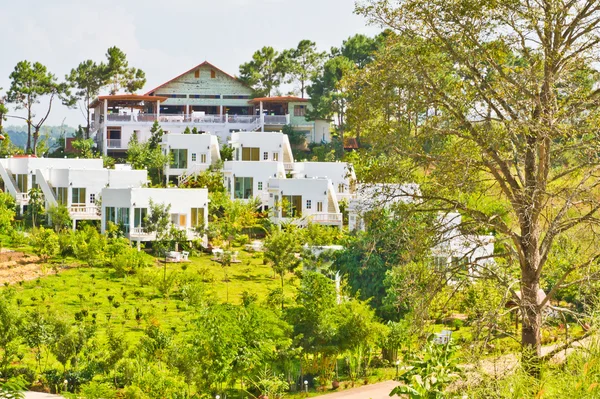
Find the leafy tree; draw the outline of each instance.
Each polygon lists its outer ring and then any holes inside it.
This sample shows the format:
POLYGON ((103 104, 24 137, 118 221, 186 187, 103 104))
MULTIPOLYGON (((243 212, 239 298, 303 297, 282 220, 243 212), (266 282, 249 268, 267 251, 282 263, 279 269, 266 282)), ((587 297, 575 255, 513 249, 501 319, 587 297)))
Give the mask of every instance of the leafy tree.
POLYGON ((479 266, 477 272, 494 279, 511 293, 523 316, 521 335, 525 364, 532 375, 538 375, 541 358, 542 310, 560 290, 578 282, 573 276, 583 270, 589 275, 596 275, 598 255, 594 235, 598 209, 595 175, 600 164, 596 122, 598 117, 595 54, 600 50, 596 34, 600 24, 600 12, 594 1, 518 3, 468 1, 464 3, 434 2, 425 7, 422 2, 409 0, 398 4, 381 1, 367 1, 358 6, 358 12, 392 29, 395 34, 373 62, 349 82, 356 95, 371 103, 369 113, 362 113, 361 132, 366 133, 374 151, 372 176, 387 173, 396 181, 418 182, 421 190, 416 207, 459 210, 464 216, 463 230, 494 231, 499 255, 506 258, 506 268, 496 275, 479 266), (558 238, 567 234, 578 237, 580 245, 571 265, 540 301, 538 294, 548 270, 547 260, 558 238), (389 101, 411 100, 387 118, 389 101), (512 289, 514 282, 520 285, 520 296, 512 289))
POLYGON ((252 61, 242 64, 239 69, 240 75, 240 80, 253 87, 256 97, 266 96, 270 97, 273 91, 280 86, 282 80, 286 73, 285 69, 286 63, 282 55, 271 47, 266 46, 252 54, 252 61))
POLYGON ((72 144, 73 148, 75 149, 79 157, 88 159, 94 157, 93 146, 94 148, 94 140, 90 138, 86 139, 78 139, 73 141, 72 144))
POLYGON ((80 105, 80 109, 86 118, 86 123, 85 139, 89 139, 91 123, 90 115, 90 104, 98 95, 100 91, 107 83, 107 70, 106 65, 102 63, 98 64, 91 60, 85 60, 79 64, 76 68, 72 69, 69 74, 65 77, 69 84, 77 90, 74 95, 77 100, 83 100, 83 105, 80 105))
POLYGON ((22 317, 18 309, 14 304, 14 292, 11 290, 3 290, 0 294, 0 367, 4 376, 6 370, 18 352, 18 347, 21 335, 22 317))
POLYGON ((170 227, 171 223, 170 214, 171 204, 167 205, 162 203, 155 203, 150 198, 149 205, 149 211, 144 221, 144 231, 147 233, 156 233, 156 239, 153 244, 154 252, 158 255, 162 255, 168 248, 170 240, 170 227))
MULTIPOLYGON (((425 259, 428 255, 435 242, 435 230, 432 224, 433 216, 425 214, 411 214, 404 206, 396 207, 394 214, 387 210, 377 209, 369 212, 364 216, 367 232, 347 237, 343 245, 345 249, 336 253, 331 267, 347 279, 351 293, 363 300, 370 300, 370 304, 375 308, 380 316, 387 319, 396 319, 410 309, 397 307, 390 308, 384 305, 384 299, 388 293, 384 283, 387 273, 398 265, 400 269, 411 262, 425 259)), ((397 283, 402 287, 402 279, 397 283)))
POLYGON ((0 399, 25 399, 25 394, 24 392, 27 388, 27 382, 23 376, 17 376, 19 377, 14 377, 3 383, 0 383, 0 399))
POLYGON ((244 202, 231 200, 228 194, 224 192, 214 192, 210 194, 209 211, 209 222, 208 232, 204 231, 204 226, 200 227, 199 233, 207 233, 210 240, 226 241, 229 246, 230 241, 247 229, 258 227, 262 227, 260 223, 259 216, 256 210, 258 206, 257 201, 244 202))
POLYGON ((207 188, 209 193, 221 192, 225 192, 225 187, 223 183, 223 174, 220 168, 211 168, 196 174, 185 183, 181 187, 188 188, 207 188))
POLYGON ((66 205, 58 204, 60 205, 52 206, 47 210, 48 221, 48 225, 53 228, 56 233, 64 232, 72 227, 73 224, 70 215, 69 211, 66 205))
POLYGON ((233 160, 233 156, 234 152, 233 147, 227 144, 225 144, 221 147, 220 152, 220 156, 222 161, 229 161, 233 160))
POLYGON ((303 147, 306 142, 307 138, 305 133, 301 131, 294 130, 291 125, 283 125, 282 132, 287 135, 290 143, 294 147, 303 147))
MULTIPOLYGON (((269 235, 265 241, 265 248, 264 257, 271 265, 275 273, 280 276, 282 293, 284 288, 284 277, 287 272, 291 272, 297 268, 301 262, 300 258, 296 257, 297 253, 301 252, 301 248, 297 231, 290 226, 288 231, 276 229, 269 235)), ((284 309, 284 298, 282 294, 281 308, 284 309)))
POLYGON ((26 212, 26 220, 30 223, 33 228, 35 228, 44 214, 44 199, 43 194, 41 189, 35 187, 30 189, 28 193, 29 197, 29 203, 26 212))
POLYGON ((106 261, 107 239, 105 235, 100 234, 95 227, 88 225, 81 230, 77 230, 73 236, 73 251, 76 258, 85 262, 92 267, 103 267, 106 261))
POLYGON ((45 262, 51 257, 55 255, 59 252, 59 242, 57 234, 53 230, 49 229, 45 229, 44 227, 35 228, 32 234, 32 240, 31 244, 36 254, 41 257, 44 262, 45 262))
POLYGON ((141 69, 130 67, 125 53, 117 47, 112 47, 108 49, 106 54, 107 62, 105 69, 105 74, 110 86, 110 94, 116 94, 120 89, 124 89, 128 93, 134 93, 145 85, 146 81, 145 74, 141 69))
POLYGON ((283 54, 283 58, 287 61, 288 65, 287 69, 290 83, 295 81, 299 82, 301 95, 303 99, 306 91, 307 82, 308 84, 320 70, 325 59, 326 53, 317 51, 316 43, 309 40, 302 40, 295 49, 286 50, 283 54))
POLYGON ((164 132, 156 120, 151 129, 151 138, 146 142, 141 144, 138 140, 137 134, 132 135, 128 144, 127 158, 127 162, 131 164, 133 169, 147 169, 153 184, 158 185, 162 184, 164 171, 165 166, 169 163, 170 158, 170 154, 164 154, 160 145, 164 132))
POLYGON ((10 233, 12 229, 12 224, 14 220, 15 216, 15 210, 16 204, 14 198, 8 193, 4 192, 0 192, 0 231, 7 233, 10 233))
POLYGON ((50 114, 54 100, 58 99, 63 101, 67 105, 72 105, 72 100, 68 98, 68 86, 64 83, 59 83, 54 75, 48 71, 46 67, 38 62, 32 63, 28 61, 20 61, 15 67, 13 71, 10 75, 11 85, 7 94, 7 102, 15 104, 17 109, 26 109, 27 117, 18 117, 26 121, 28 128, 28 135, 26 149, 27 153, 37 154, 37 148, 40 129, 47 119, 50 114), (41 98, 47 98, 47 106, 46 110, 40 119, 36 122, 32 121, 35 116, 34 110, 34 106, 39 103, 41 98), (33 130, 33 142, 32 139, 32 128, 33 130))

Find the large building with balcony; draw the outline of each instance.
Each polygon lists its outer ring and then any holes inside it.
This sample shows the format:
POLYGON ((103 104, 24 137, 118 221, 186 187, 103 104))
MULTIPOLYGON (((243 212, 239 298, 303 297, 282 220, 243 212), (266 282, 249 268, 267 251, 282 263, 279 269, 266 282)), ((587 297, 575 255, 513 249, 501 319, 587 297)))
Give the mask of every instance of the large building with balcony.
POLYGON ((216 135, 222 143, 226 142, 234 131, 280 131, 284 125, 291 125, 295 130, 304 132, 310 142, 330 142, 329 122, 324 120, 308 121, 306 113, 310 106, 308 100, 291 96, 282 97, 252 98, 252 88, 206 61, 142 95, 126 94, 99 96, 90 106, 93 110, 92 133, 95 137, 97 146, 104 154, 119 157, 125 154, 130 139, 135 133, 140 141, 146 141, 150 136, 150 129, 155 121, 159 122, 163 130, 170 133, 183 133, 187 128, 216 135))

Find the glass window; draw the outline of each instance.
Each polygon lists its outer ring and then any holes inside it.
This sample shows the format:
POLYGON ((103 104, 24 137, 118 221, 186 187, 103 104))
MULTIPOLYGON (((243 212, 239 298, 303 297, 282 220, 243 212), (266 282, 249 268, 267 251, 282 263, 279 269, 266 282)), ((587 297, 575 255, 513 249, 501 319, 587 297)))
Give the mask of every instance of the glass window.
POLYGON ((95 204, 96 196, 93 192, 92 194, 90 194, 89 202, 92 204, 95 204))
POLYGON ((125 233, 129 233, 129 208, 105 207, 105 221, 107 225, 110 221, 120 227, 125 233))
POLYGON ((172 168, 179 169, 186 169, 187 167, 187 154, 188 150, 186 149, 171 149, 171 163, 170 167, 172 168))
POLYGON ((116 208, 114 207, 106 207, 105 210, 105 223, 107 224, 110 222, 115 223, 116 219, 116 208))
POLYGON ((61 205, 67 205, 68 197, 68 191, 67 187, 56 187, 54 188, 57 202, 61 205))
POLYGON ((193 228, 199 226, 204 226, 205 222, 204 218, 205 216, 204 212, 204 208, 191 208, 191 227, 193 228))
POLYGON ((323 212, 323 203, 321 202, 317 202, 317 212, 323 212))
POLYGON ((86 202, 86 189, 84 188, 74 188, 76 187, 72 188, 72 204, 85 204, 86 202))
POLYGON ((263 183, 264 182, 260 181, 257 183, 257 187, 259 191, 262 191, 263 189, 263 183))
POLYGON ((206 162, 207 164, 207 155, 205 154, 201 154, 201 163, 205 164, 206 162))
POLYGON ((253 198, 253 177, 235 177, 234 186, 235 186, 234 199, 248 199, 253 198))
POLYGON ((192 153, 191 156, 191 158, 192 162, 196 162, 197 156, 197 154, 196 153, 192 153))
POLYGON ((310 200, 306 200, 306 209, 311 209, 312 207, 312 201, 310 200))
POLYGON ((32 190, 33 188, 37 188, 40 186, 37 183, 37 178, 36 174, 33 174, 32 177, 31 182, 32 190))
POLYGON ((26 174, 18 174, 13 176, 17 184, 17 186, 20 192, 24 192, 25 193, 29 191, 28 188, 28 175, 26 174))
POLYGON ((344 184, 338 184, 338 193, 344 193, 344 184))
POLYGON ((302 217, 302 196, 282 196, 283 204, 282 217, 302 217))
POLYGON ((242 161, 259 161, 260 159, 260 148, 256 147, 245 147, 243 148, 242 149, 242 161))
POLYGON ((268 160, 269 158, 269 154, 268 152, 264 152, 263 155, 263 160, 268 160))
POLYGON ((146 226, 145 225, 145 220, 147 216, 147 212, 148 212, 147 208, 134 208, 134 227, 138 228, 146 226))
POLYGON ((305 116, 306 107, 303 105, 295 105, 294 108, 294 116, 298 117, 299 116, 305 116))
POLYGON ((277 152, 273 152, 273 159, 274 161, 278 161, 279 159, 279 153, 277 152))

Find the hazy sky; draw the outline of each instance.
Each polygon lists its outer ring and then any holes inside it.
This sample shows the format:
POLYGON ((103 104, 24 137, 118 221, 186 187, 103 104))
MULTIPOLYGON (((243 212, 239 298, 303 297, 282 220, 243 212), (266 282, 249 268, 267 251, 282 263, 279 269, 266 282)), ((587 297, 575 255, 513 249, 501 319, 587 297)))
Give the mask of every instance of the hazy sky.
MULTIPOLYGON (((9 75, 19 60, 40 61, 61 79, 83 59, 102 61, 107 48, 117 45, 126 53, 131 65, 146 71, 147 83, 144 89, 150 89, 206 60, 232 74, 237 74, 239 65, 249 59, 254 51, 267 44, 278 50, 293 47, 302 39, 309 39, 316 42, 320 49, 328 50, 333 46, 339 46, 344 39, 356 33, 375 35, 380 29, 367 25, 362 17, 353 14, 354 0, 166 0, 104 0, 100 1, 78 0, 0 0, 0 22, 3 34, 0 46, 2 53, 0 57, 0 86, 6 91, 9 86, 9 75)), ((53 125, 59 124, 64 120, 69 125, 85 124, 81 112, 57 105, 47 123, 53 125)), ((9 119, 8 124, 23 124, 18 119, 9 119)))

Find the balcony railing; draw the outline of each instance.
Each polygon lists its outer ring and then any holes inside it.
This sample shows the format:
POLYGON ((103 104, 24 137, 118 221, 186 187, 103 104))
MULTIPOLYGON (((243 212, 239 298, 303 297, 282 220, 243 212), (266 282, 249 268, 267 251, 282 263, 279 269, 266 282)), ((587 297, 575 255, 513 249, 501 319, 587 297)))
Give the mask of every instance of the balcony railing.
POLYGON ((152 236, 153 233, 147 233, 143 227, 132 227, 130 231, 130 236, 135 237, 147 237, 152 236))
POLYGON ((284 162, 284 167, 286 171, 290 171, 294 169, 294 164, 291 162, 284 162))
POLYGON ((264 123, 268 125, 284 125, 289 124, 289 116, 285 115, 265 115, 264 118, 264 123))
POLYGON ((72 205, 69 209, 70 215, 77 217, 100 217, 98 207, 94 205, 87 205, 81 204, 79 205, 72 205))
POLYGON ((20 192, 16 194, 16 200, 19 202, 27 202, 29 199, 29 194, 24 192, 20 192))
POLYGON ((309 215, 308 214, 307 218, 310 222, 317 223, 342 223, 342 214, 340 213, 317 213, 309 215))
POLYGON ((110 148, 121 148, 122 140, 120 139, 108 139, 107 142, 107 147, 110 148))
MULTIPOLYGON (((137 114, 133 115, 109 114, 106 117, 107 121, 112 122, 153 123, 158 120, 161 123, 178 123, 201 124, 223 124, 227 123, 252 124, 259 122, 260 117, 252 115, 221 115, 193 114, 187 115, 179 114, 175 115, 163 114, 137 114)), ((272 116, 283 122, 277 123, 273 122, 272 124, 286 124, 286 116, 272 116)))

